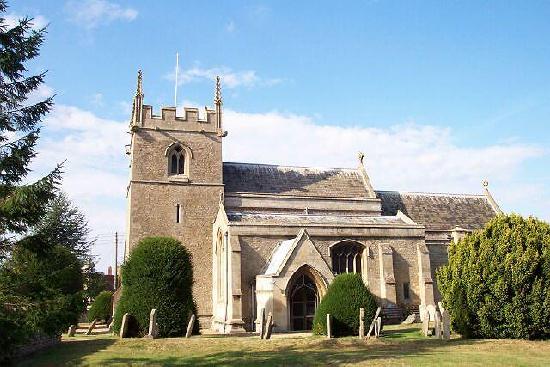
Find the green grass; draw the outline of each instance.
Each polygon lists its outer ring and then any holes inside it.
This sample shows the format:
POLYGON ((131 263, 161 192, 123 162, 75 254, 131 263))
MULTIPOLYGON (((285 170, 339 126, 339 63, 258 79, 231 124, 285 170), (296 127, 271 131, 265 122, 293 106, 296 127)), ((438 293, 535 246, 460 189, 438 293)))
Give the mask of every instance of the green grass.
POLYGON ((150 340, 144 339, 120 339, 110 336, 82 336, 74 338, 64 338, 62 344, 20 362, 19 366, 87 366, 91 365, 134 366, 236 366, 240 367, 255 366, 363 366, 423 366, 427 365, 448 366, 544 366, 550 364, 550 341, 496 340, 466 340, 455 338, 447 342, 421 337, 417 325, 387 327, 383 339, 362 341, 357 338, 328 339, 316 336, 302 336, 287 334, 284 338, 277 334, 273 340, 261 340, 254 336, 235 337, 209 336, 199 336, 188 339, 178 338, 150 340))

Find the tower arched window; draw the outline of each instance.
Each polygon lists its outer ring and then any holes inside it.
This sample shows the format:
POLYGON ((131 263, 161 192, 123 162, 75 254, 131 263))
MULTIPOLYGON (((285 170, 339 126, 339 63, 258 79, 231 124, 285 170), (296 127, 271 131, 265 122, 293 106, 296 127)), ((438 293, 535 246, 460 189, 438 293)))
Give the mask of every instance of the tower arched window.
POLYGON ((179 144, 171 151, 170 158, 169 171, 171 175, 184 174, 185 172, 185 162, 186 156, 185 151, 179 144))
POLYGON ((332 261, 332 269, 334 274, 351 273, 361 273, 362 269, 362 257, 364 246, 358 242, 350 241, 342 241, 333 245, 330 250, 332 261))

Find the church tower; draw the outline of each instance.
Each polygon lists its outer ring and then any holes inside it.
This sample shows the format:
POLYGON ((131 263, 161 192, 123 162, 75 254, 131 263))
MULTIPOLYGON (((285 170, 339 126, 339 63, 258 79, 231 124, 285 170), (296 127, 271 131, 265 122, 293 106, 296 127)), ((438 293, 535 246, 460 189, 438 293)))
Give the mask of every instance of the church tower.
POLYGON ((152 106, 143 104, 142 74, 139 70, 136 93, 134 97, 130 127, 131 142, 127 150, 130 160, 130 177, 127 195, 128 201, 126 243, 126 255, 130 254, 134 246, 143 238, 149 236, 168 236, 178 239, 192 254, 194 278, 194 295, 198 308, 198 316, 202 326, 207 326, 212 314, 211 305, 211 268, 212 224, 215 219, 220 200, 223 196, 222 153, 222 139, 226 134, 222 125, 222 102, 220 80, 217 76, 214 102, 215 110, 205 108, 204 118, 199 118, 199 110, 195 108, 184 108, 184 116, 176 116, 176 107, 161 108, 160 116, 153 114, 152 106))

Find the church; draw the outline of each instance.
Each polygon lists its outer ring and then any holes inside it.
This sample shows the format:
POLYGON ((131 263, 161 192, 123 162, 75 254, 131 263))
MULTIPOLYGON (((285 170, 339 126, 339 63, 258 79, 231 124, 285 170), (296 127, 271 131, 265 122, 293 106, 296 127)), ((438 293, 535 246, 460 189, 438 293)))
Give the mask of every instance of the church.
POLYGON ((436 270, 447 262, 448 244, 479 228, 501 212, 484 181, 482 194, 451 194, 383 191, 375 190, 370 181, 363 154, 359 153, 356 168, 320 168, 284 166, 255 163, 223 162, 222 143, 228 132, 224 130, 220 78, 216 83, 213 109, 205 108, 203 116, 194 108, 185 108, 182 116, 177 116, 175 107, 162 108, 159 115, 155 115, 151 106, 145 104, 140 70, 130 124, 131 141, 126 152, 130 159, 130 174, 127 192, 127 222, 126 255, 145 236, 170 236, 179 240, 192 254, 195 299, 201 328, 221 333, 235 333, 255 330, 260 309, 273 313, 274 331, 311 330, 315 310, 334 277, 342 273, 357 272, 375 296, 385 319, 398 321, 408 314, 436 304, 440 299, 435 276, 436 270))

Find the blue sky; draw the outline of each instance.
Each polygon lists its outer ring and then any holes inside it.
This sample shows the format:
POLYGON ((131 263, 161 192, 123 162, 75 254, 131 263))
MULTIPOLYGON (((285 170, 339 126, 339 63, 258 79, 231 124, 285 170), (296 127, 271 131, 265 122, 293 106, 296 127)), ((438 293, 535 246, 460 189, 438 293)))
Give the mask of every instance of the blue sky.
POLYGON ((101 235, 96 248, 102 270, 113 256, 109 245, 114 231, 124 232, 125 189, 127 182, 127 162, 122 150, 128 139, 125 133, 137 69, 143 69, 146 102, 157 110, 164 105, 173 105, 175 53, 180 52, 179 105, 212 105, 213 75, 222 74, 228 135, 224 148, 224 159, 321 166, 355 166, 357 149, 367 152, 366 166, 376 189, 481 193, 481 179, 489 179, 491 191, 503 209, 550 219, 549 127, 550 105, 550 2, 460 1, 348 1, 344 7, 335 2, 309 1, 268 2, 206 1, 28 1, 11 2, 7 19, 23 15, 35 16, 38 24, 49 23, 49 32, 39 59, 30 66, 33 71, 49 70, 46 85, 38 96, 56 93, 57 108, 45 122, 40 154, 34 165, 37 174, 47 171, 57 161, 68 158, 65 189, 87 214, 94 233, 101 235))

